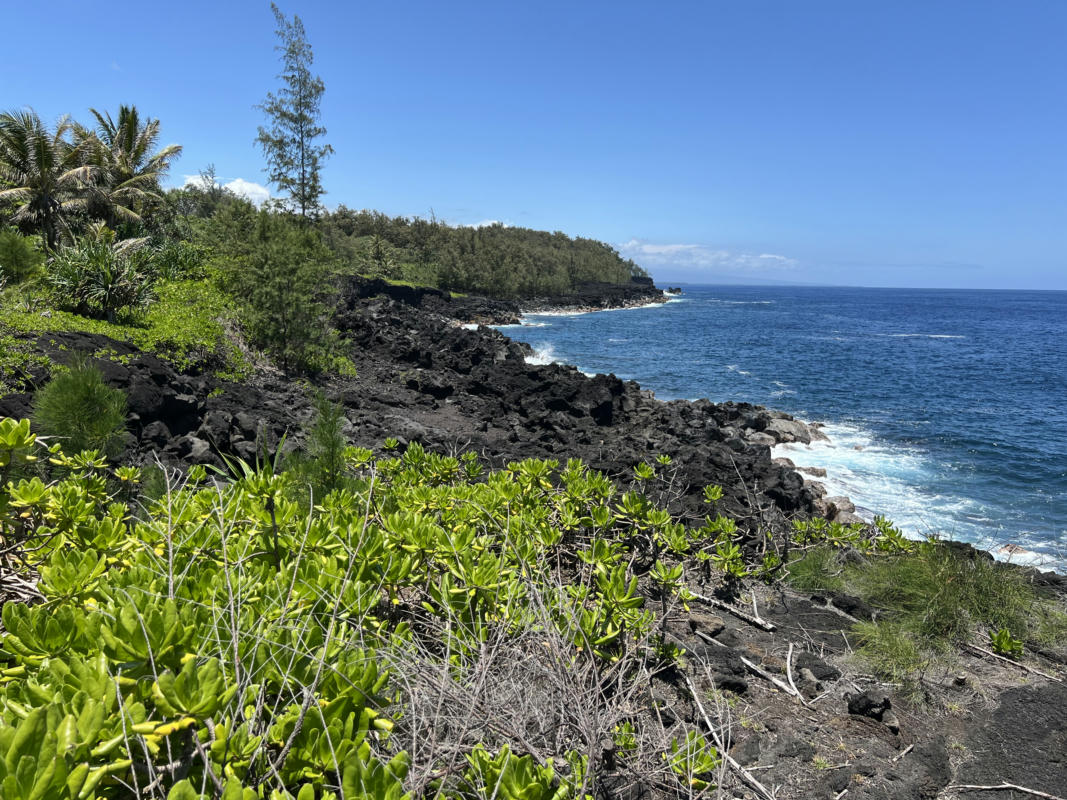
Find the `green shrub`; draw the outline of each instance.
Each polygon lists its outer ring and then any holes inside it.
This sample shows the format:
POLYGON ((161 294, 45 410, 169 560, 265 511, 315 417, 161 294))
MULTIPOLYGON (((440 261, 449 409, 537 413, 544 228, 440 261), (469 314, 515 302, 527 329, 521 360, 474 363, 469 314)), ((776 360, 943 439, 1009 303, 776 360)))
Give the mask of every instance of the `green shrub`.
POLYGON ((328 297, 332 289, 330 258, 313 230, 300 226, 282 216, 263 211, 256 219, 254 232, 249 241, 235 245, 232 253, 219 262, 220 282, 241 307, 241 320, 252 341, 279 362, 283 369, 319 370, 328 360, 334 334, 329 324, 328 297))
POLYGON ((178 240, 168 240, 154 247, 152 255, 152 268, 157 278, 164 280, 180 280, 199 279, 205 277, 205 268, 207 257, 207 250, 204 246, 178 240))
POLYGON ((72 453, 94 448, 107 456, 116 456, 121 450, 126 417, 126 398, 122 391, 108 386, 105 382, 102 373, 79 357, 69 368, 57 370, 56 376, 38 392, 33 402, 33 420, 43 435, 60 439, 66 451, 72 453))
POLYGON ((121 310, 139 310, 147 307, 153 299, 151 252, 141 243, 132 243, 134 239, 112 244, 106 237, 94 240, 86 238, 56 254, 46 267, 45 281, 51 290, 57 306, 92 318, 104 318, 113 323, 121 310))
POLYGON ((1013 659, 1017 659, 1022 656, 1024 649, 1022 641, 1015 639, 1007 628, 1000 628, 999 630, 990 632, 990 645, 995 653, 1013 659))
POLYGON ((12 229, 0 229, 0 280, 6 279, 9 283, 18 283, 30 277, 37 271, 44 260, 33 239, 22 236, 16 231, 12 229))
POLYGON ((342 432, 345 420, 343 407, 328 400, 320 391, 313 396, 314 415, 306 431, 306 440, 303 448, 291 456, 289 466, 297 477, 298 482, 311 488, 316 503, 329 492, 340 487, 344 484, 346 466, 345 451, 349 443, 342 432))
MULTIPOLYGON (((284 492, 289 476, 264 468, 204 485, 193 470, 160 499, 132 506, 130 486, 139 475, 87 457, 48 484, 38 478, 0 485, 0 527, 17 525, 23 563, 37 571, 43 604, 5 603, 1 628, 0 791, 13 800, 35 797, 105 800, 148 795, 146 774, 160 776, 158 798, 216 797, 317 798, 577 800, 594 792, 598 761, 588 757, 582 738, 556 737, 559 727, 582 732, 578 719, 622 720, 631 713, 631 694, 603 691, 606 681, 642 680, 653 641, 653 621, 625 546, 637 525, 610 512, 615 486, 578 462, 525 461, 482 477, 469 458, 444 457, 412 444, 400 455, 374 459, 369 451, 348 452, 352 482, 311 508, 299 508, 284 492), (561 532, 597 510, 600 547, 561 543, 561 532)), ((710 785, 719 757, 701 734, 672 726, 671 738, 649 717, 628 724, 635 747, 619 750, 626 769, 664 774, 666 762, 686 794, 710 785)), ((21 422, 0 422, 0 464, 42 455, 65 464, 62 453, 44 453, 21 422)))

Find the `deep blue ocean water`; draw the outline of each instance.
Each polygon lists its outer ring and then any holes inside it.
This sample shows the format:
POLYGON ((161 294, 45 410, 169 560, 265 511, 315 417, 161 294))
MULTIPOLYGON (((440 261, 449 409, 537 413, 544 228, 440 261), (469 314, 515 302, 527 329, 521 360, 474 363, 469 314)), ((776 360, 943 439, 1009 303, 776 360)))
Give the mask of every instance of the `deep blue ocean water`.
POLYGON ((503 326, 506 334, 534 346, 537 360, 568 362, 589 373, 603 372, 638 381, 661 399, 706 397, 714 401, 747 401, 786 411, 802 419, 826 423, 831 444, 778 446, 774 451, 802 465, 826 467, 829 493, 849 495, 865 515, 883 514, 914 536, 933 534, 969 541, 994 550, 1008 544, 1026 549, 1011 558, 1067 569, 1067 292, 861 289, 857 288, 684 286, 684 293, 665 305, 587 314, 529 315, 522 326, 503 326))

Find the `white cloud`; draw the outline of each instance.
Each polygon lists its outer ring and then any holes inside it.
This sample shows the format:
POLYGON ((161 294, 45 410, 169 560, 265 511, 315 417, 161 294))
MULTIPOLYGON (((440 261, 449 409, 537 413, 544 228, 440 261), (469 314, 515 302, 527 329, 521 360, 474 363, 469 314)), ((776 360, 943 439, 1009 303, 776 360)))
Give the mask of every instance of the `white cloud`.
MULTIPOLYGON (((184 175, 183 188, 187 187, 191 187, 203 189, 207 189, 207 182, 202 175, 184 175)), ((219 185, 217 181, 215 185, 219 185)))
POLYGON ((501 225, 505 227, 511 227, 511 223, 504 221, 492 219, 487 219, 477 222, 457 225, 460 227, 466 227, 475 228, 490 227, 496 225, 501 225))
MULTIPOLYGON (((259 207, 271 197, 269 189, 263 185, 240 178, 236 178, 224 184, 217 181, 215 185, 227 189, 235 194, 248 200, 259 207)), ((190 186, 203 189, 208 187, 203 175, 184 175, 184 186, 190 186)))
POLYGON ((796 260, 782 255, 767 253, 755 254, 714 248, 698 244, 656 244, 643 241, 635 238, 619 246, 620 253, 625 257, 630 258, 645 268, 664 267, 691 270, 709 270, 751 272, 788 270, 799 266, 796 260))
POLYGON ((255 182, 247 181, 241 178, 237 178, 223 185, 227 189, 259 206, 269 200, 271 196, 268 188, 255 182))

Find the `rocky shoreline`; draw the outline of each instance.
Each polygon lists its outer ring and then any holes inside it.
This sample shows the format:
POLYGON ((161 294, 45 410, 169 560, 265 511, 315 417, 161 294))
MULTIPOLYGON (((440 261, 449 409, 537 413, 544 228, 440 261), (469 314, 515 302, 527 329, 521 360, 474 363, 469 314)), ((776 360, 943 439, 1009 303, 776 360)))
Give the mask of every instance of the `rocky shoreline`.
MULTIPOLYGON (((355 444, 379 449, 387 436, 446 452, 474 451, 494 467, 525 458, 581 459, 627 486, 637 463, 671 456, 654 498, 682 520, 698 523, 710 512, 735 518, 750 550, 787 533, 793 521, 819 515, 838 522, 855 522, 848 499, 828 497, 812 473, 771 455, 774 445, 825 438, 818 426, 748 403, 660 401, 635 383, 609 375, 585 376, 572 366, 530 364, 530 349, 488 326, 518 322, 522 313, 537 309, 584 310, 650 302, 660 290, 647 286, 625 287, 594 305, 588 292, 519 305, 355 278, 346 288, 335 320, 358 371, 355 377, 332 377, 318 387, 345 410, 347 437, 355 444), (712 510, 702 494, 706 485, 721 485, 724 494, 712 510)), ((948 787, 954 782, 1008 781, 1052 793, 1067 784, 1067 690, 1062 681, 1035 680, 1033 674, 974 653, 960 653, 949 674, 926 677, 951 699, 953 713, 903 704, 893 686, 862 672, 852 658, 848 629, 879 614, 856 598, 832 592, 807 593, 755 582, 727 608, 695 602, 692 613, 663 619, 664 630, 710 670, 698 683, 724 692, 723 733, 730 756, 782 799, 969 798, 948 787), (796 694, 780 688, 796 682, 796 694)), ((204 374, 183 373, 125 343, 85 333, 53 333, 36 340, 39 350, 61 363, 74 351, 114 354, 94 360, 110 383, 126 391, 130 410, 127 455, 142 463, 209 464, 223 468, 225 456, 254 460, 263 448, 298 445, 313 411, 307 389, 279 373, 262 369, 247 383, 229 383, 204 374)), ((700 726, 700 713, 681 682, 664 675, 649 688, 661 713, 700 726)), ((28 417, 32 395, 0 397, 0 416, 28 417)), ((651 797, 645 786, 628 786, 623 777, 604 797, 651 797)), ((753 798, 751 790, 733 782, 724 797, 753 798)), ((1050 669, 1063 669, 1067 653, 1049 652, 1050 669)), ((990 790, 984 797, 1005 800, 1018 795, 990 790)))

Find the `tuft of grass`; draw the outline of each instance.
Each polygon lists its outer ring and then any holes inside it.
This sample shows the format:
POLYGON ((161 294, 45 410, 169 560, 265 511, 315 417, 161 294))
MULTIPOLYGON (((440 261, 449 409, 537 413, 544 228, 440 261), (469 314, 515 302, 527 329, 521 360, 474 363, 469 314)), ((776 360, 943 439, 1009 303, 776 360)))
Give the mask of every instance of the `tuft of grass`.
POLYGON ((1032 585, 1023 571, 934 539, 907 551, 873 556, 865 562, 843 564, 836 549, 828 545, 816 545, 793 560, 787 567, 789 583, 800 589, 840 591, 856 595, 881 613, 877 621, 856 623, 853 628, 862 643, 857 653, 876 673, 909 689, 918 689, 918 680, 931 666, 947 658, 953 648, 992 631, 1005 630, 1018 639, 1048 646, 1067 641, 1067 614, 1032 585))
POLYGON ((859 622, 852 629, 860 638, 859 655, 875 672, 887 680, 902 685, 906 694, 914 693, 918 690, 917 680, 937 658, 939 653, 933 643, 915 634, 906 621, 894 621, 883 620, 875 622, 859 622))
POLYGON ((972 554, 962 553, 943 543, 934 541, 921 544, 914 554, 891 556, 875 560, 868 566, 851 572, 850 580, 860 596, 872 605, 906 619, 919 636, 956 643, 967 641, 979 627, 1006 628, 1017 633, 1027 632, 1039 600, 1034 589, 1020 571, 972 554))
POLYGON ((834 591, 842 589, 845 583, 843 566, 839 561, 837 551, 829 547, 817 547, 808 551, 801 557, 789 563, 787 567, 788 581, 797 588, 812 591, 829 590, 834 591))

